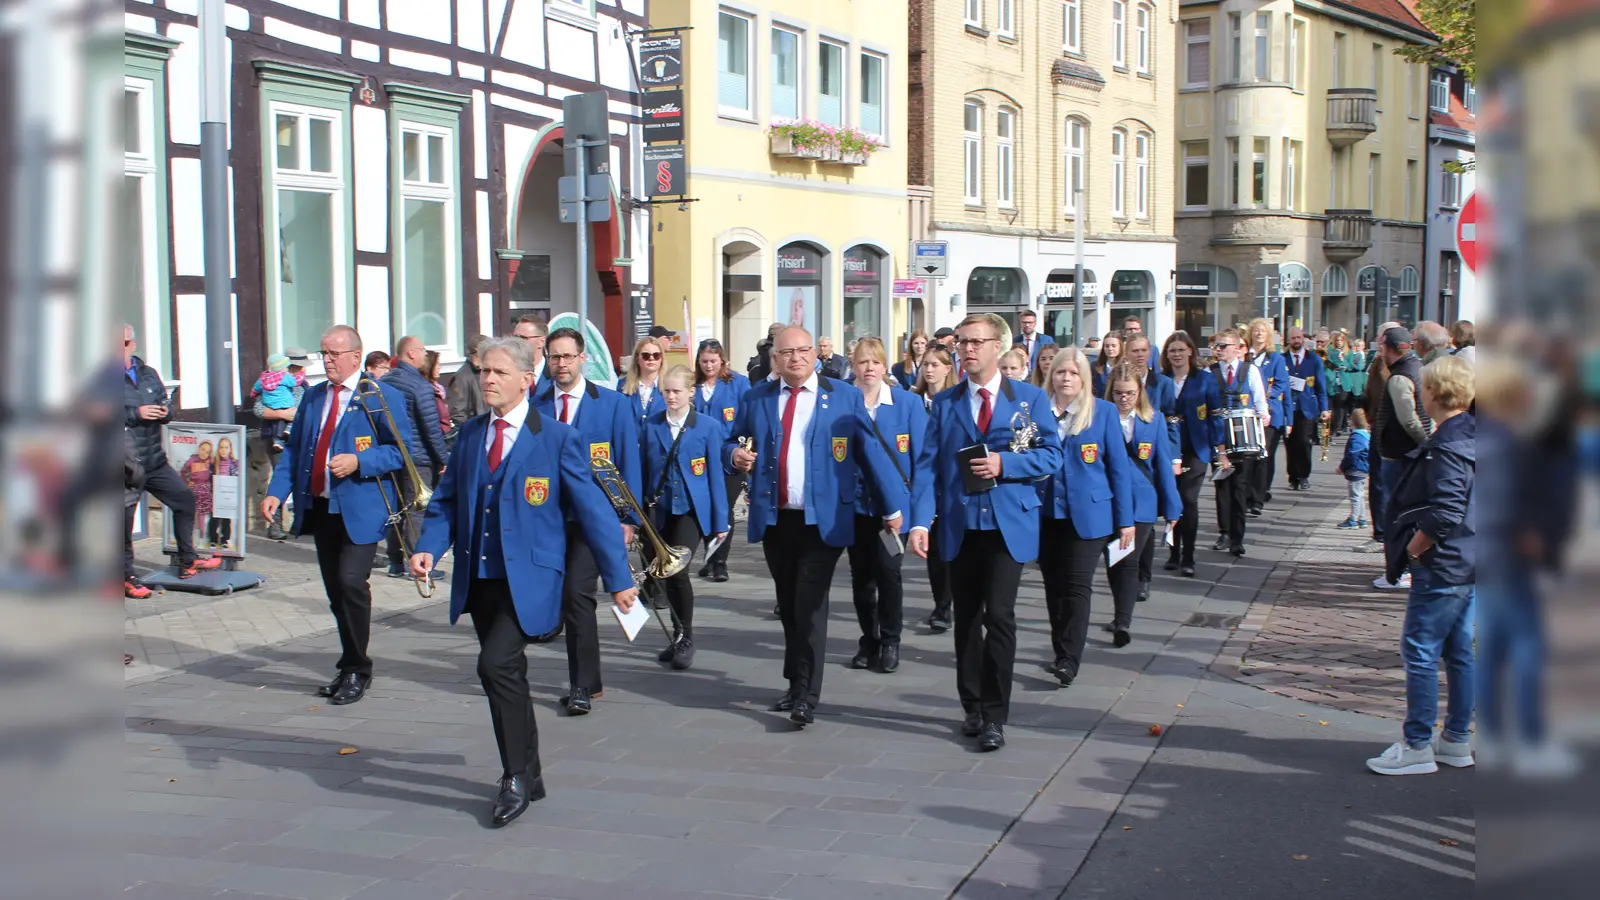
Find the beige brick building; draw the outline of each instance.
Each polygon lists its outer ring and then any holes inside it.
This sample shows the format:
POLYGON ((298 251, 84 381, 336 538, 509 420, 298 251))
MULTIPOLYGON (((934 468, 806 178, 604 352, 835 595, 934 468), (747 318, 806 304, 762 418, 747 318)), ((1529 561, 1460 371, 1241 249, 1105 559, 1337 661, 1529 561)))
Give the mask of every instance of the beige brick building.
POLYGON ((948 278, 928 284, 925 327, 951 324, 969 311, 997 312, 1013 323, 1024 307, 1043 311, 1042 329, 1070 341, 1075 218, 1084 217, 1085 333, 1100 334, 1129 314, 1139 315, 1148 330, 1162 335, 1172 326, 1172 274, 1176 267, 1173 194, 1176 0, 911 0, 910 141, 911 222, 914 238, 948 241, 948 278))

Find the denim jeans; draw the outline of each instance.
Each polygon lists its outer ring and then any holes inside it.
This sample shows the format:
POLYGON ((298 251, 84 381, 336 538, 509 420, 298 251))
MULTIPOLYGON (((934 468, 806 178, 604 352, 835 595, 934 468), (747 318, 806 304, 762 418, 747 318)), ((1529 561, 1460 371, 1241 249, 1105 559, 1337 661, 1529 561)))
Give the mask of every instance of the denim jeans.
POLYGON ((1455 741, 1468 741, 1474 703, 1474 629, 1475 585, 1436 585, 1424 566, 1412 566, 1412 585, 1408 598, 1401 648, 1406 674, 1407 713, 1402 732, 1408 744, 1417 748, 1432 741, 1438 710, 1438 672, 1441 656, 1445 664, 1449 694, 1444 729, 1446 738, 1455 741))
POLYGON ((1478 670, 1476 691, 1480 706, 1480 729, 1485 736, 1498 737, 1503 734, 1506 703, 1500 699, 1504 689, 1514 707, 1518 736, 1524 743, 1535 744, 1542 742, 1545 732, 1542 668, 1546 652, 1540 601, 1532 572, 1527 566, 1511 562, 1502 572, 1482 578, 1481 633, 1479 644, 1484 664, 1478 670))
POLYGON ((1375 477, 1369 477, 1370 491, 1369 495, 1374 539, 1382 543, 1390 511, 1389 502, 1404 472, 1406 460, 1381 459, 1375 477))

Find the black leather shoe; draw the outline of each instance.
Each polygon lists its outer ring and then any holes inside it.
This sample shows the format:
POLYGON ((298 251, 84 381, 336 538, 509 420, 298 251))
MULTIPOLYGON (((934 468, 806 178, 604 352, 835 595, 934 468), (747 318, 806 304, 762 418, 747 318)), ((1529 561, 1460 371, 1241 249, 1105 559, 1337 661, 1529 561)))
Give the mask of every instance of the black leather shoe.
POLYGON ((266 536, 269 540, 278 541, 284 541, 290 538, 289 533, 275 523, 271 523, 266 530, 266 536))
POLYGON ((1136 602, 1143 602, 1148 601, 1149 597, 1150 589, 1148 581, 1141 581, 1136 597, 1136 602))
POLYGON ((878 659, 878 670, 884 673, 894 673, 899 667, 899 656, 898 645, 886 644, 880 648, 878 659))
POLYGON ((691 667, 695 653, 692 641, 687 639, 681 639, 674 645, 674 652, 670 660, 673 670, 686 670, 691 667))
POLYGON ((779 712, 790 712, 794 709, 796 700, 791 694, 786 694, 768 707, 768 711, 779 712))
POLYGON ((937 611, 927 619, 927 625, 932 633, 942 633, 948 630, 952 627, 952 622, 948 613, 941 613, 937 611))
POLYGON ((387 576, 391 578, 407 578, 409 573, 404 562, 391 560, 387 569, 387 576))
POLYGON ((581 688, 574 687, 566 697, 561 700, 569 715, 574 716, 585 715, 592 711, 591 693, 581 688))
POLYGON ((1246 555, 1246 548, 1241 544, 1232 546, 1228 552, 1235 557, 1242 557, 1246 555))
POLYGON ((717 563, 713 568, 711 575, 711 581, 718 583, 728 582, 729 578, 729 573, 725 563, 717 563))
POLYGON ((333 696, 343 682, 344 677, 344 673, 340 672, 328 684, 319 687, 316 691, 316 696, 327 698, 333 696))
POLYGON ((1263 509, 1260 507, 1252 507, 1247 510, 1246 515, 1251 518, 1260 518, 1263 514, 1263 509))
POLYGON ((495 801, 492 814, 492 823, 494 827, 503 827, 526 811, 530 803, 545 798, 546 791, 541 777, 530 781, 524 776, 510 776, 501 779, 499 793, 495 801))
POLYGON ((1216 551, 1224 551, 1229 548, 1230 538, 1226 535, 1220 535, 1212 547, 1216 551))
POLYGON ((1180 575, 1184 577, 1194 577, 1196 574, 1196 568, 1192 563, 1181 566, 1180 575))
POLYGON ((1113 629, 1113 646, 1119 648, 1127 646, 1131 641, 1131 637, 1128 631, 1124 629, 1113 629))
POLYGON ((1264 502, 1271 502, 1273 497, 1272 493, 1268 490, 1264 495, 1264 502))
POLYGON ((850 665, 852 669, 867 669, 871 666, 875 653, 865 649, 860 649, 852 658, 850 665))
POLYGON ((1110 633, 1114 631, 1114 625, 1111 623, 1107 623, 1103 625, 1102 624, 1101 629, 1103 632, 1110 633))
POLYGON ((814 723, 814 711, 810 702, 803 699, 795 701, 790 712, 790 720, 802 727, 814 723))
POLYGON ((712 563, 708 561, 702 565, 697 574, 699 578, 705 579, 710 577, 712 573, 712 563))
POLYGON ((1170 555, 1163 567, 1167 571, 1176 571, 1180 566, 1179 557, 1175 555, 1170 555))
POLYGON ((671 662, 676 651, 677 643, 677 638, 674 638, 673 642, 669 644, 666 648, 659 652, 657 658, 658 662, 667 663, 671 662))
POLYGON ((531 638, 529 642, 542 644, 551 642, 562 635, 564 628, 564 623, 560 623, 554 630, 531 638))
POLYGON ((979 743, 979 750, 986 752, 991 752, 1002 748, 1005 744, 1005 738, 1002 725, 994 723, 985 723, 982 732, 979 743))
POLYGON ((966 714, 963 721, 962 730, 963 735, 967 737, 976 737, 982 733, 984 723, 980 712, 972 712, 966 714))
POLYGON ((1058 680, 1062 687, 1066 687, 1071 685, 1075 678, 1075 673, 1068 666, 1065 661, 1058 660, 1048 669, 1058 680))
POLYGON ((362 699, 371 682, 371 676, 351 672, 344 675, 339 686, 332 695, 329 702, 333 705, 347 705, 357 702, 362 699))

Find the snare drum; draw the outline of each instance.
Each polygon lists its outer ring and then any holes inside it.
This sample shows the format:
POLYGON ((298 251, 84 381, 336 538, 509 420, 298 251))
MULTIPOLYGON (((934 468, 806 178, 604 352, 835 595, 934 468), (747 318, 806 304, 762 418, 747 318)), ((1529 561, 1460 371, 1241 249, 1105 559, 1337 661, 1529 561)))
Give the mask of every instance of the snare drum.
POLYGON ((1224 427, 1224 444, 1229 455, 1261 458, 1266 456, 1264 431, 1259 415, 1254 409, 1247 408, 1226 409, 1220 412, 1224 427))

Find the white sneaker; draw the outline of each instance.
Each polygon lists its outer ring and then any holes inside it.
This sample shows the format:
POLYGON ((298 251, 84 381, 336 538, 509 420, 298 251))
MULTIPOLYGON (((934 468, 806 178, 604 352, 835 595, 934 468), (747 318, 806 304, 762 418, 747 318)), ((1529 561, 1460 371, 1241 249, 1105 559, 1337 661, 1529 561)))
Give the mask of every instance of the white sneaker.
POLYGON ((1471 767, 1475 765, 1475 760, 1470 743, 1445 740, 1441 734, 1436 736, 1433 742, 1432 747, 1435 759, 1439 764, 1459 768, 1471 767))
POLYGON ((1373 580, 1372 585, 1374 589, 1388 591, 1409 591, 1411 584, 1411 575, 1407 571, 1398 582, 1391 583, 1385 575, 1379 575, 1373 580))
POLYGON ((1366 542, 1358 546, 1357 551, 1364 553, 1381 553, 1385 551, 1385 545, 1381 542, 1369 538, 1366 542))
POLYGON ((1577 774, 1581 764, 1576 755, 1563 745, 1548 740, 1542 744, 1520 748, 1511 758, 1511 766, 1514 777, 1530 780, 1552 780, 1565 779, 1577 774))
POLYGON ((1407 775, 1436 773, 1438 769, 1433 750, 1429 745, 1415 750, 1402 741, 1392 745, 1380 755, 1365 761, 1369 770, 1382 775, 1407 775))

